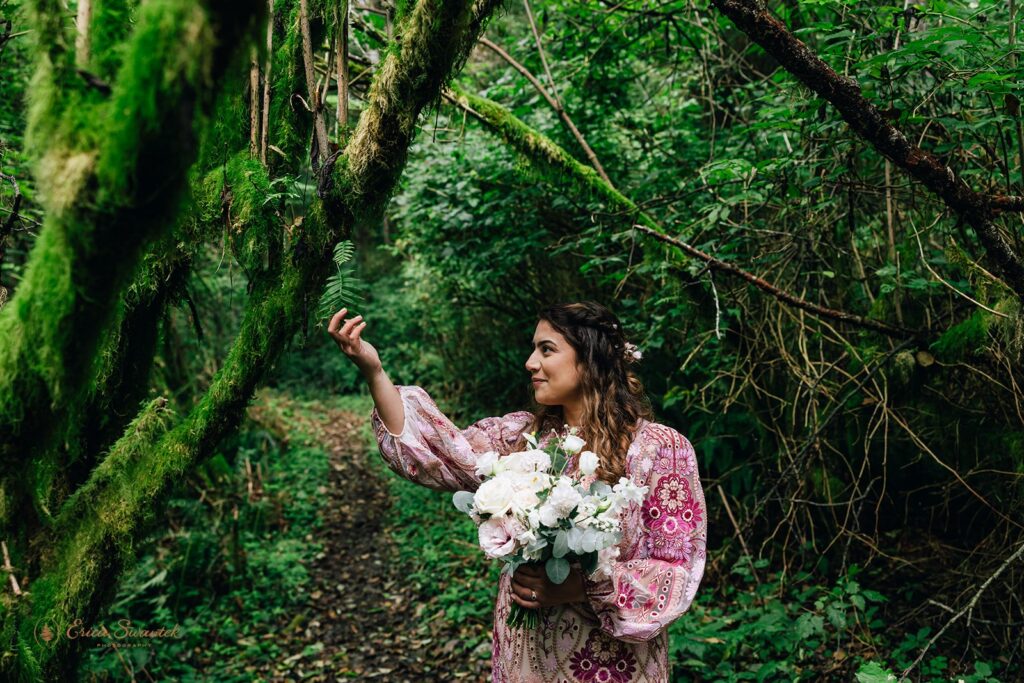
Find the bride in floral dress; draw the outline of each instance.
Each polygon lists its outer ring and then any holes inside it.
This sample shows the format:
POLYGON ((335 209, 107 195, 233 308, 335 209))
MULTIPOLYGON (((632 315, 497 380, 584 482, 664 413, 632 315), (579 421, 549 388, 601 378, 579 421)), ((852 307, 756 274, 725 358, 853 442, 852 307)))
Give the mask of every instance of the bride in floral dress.
MULTIPOLYGON (((344 308, 332 318, 327 331, 365 376, 375 403, 371 419, 381 453, 390 468, 404 478, 439 491, 476 490, 481 480, 475 473, 477 456, 492 449, 502 455, 527 448, 522 435, 537 431, 541 445, 568 426, 575 427, 601 460, 597 476, 613 484, 623 475, 649 490, 642 504, 633 504, 621 512, 623 533, 611 577, 590 578, 576 564, 563 584, 550 583, 541 565, 522 565, 512 577, 502 572, 495 605, 492 659, 493 680, 499 683, 618 683, 670 681, 666 628, 689 608, 702 578, 705 562, 707 515, 694 452, 690 442, 674 428, 654 422, 640 382, 628 366, 642 357, 638 349, 625 340, 620 323, 606 307, 590 302, 555 305, 540 313, 526 367, 538 409, 485 418, 460 430, 439 409, 425 390, 417 386, 395 386, 383 371, 377 351, 360 336, 367 324, 360 315, 348 319, 344 308), (506 618, 512 603, 540 610, 540 625, 534 629, 506 627, 506 618)), ((570 474, 576 471, 575 457, 567 466, 570 474)))

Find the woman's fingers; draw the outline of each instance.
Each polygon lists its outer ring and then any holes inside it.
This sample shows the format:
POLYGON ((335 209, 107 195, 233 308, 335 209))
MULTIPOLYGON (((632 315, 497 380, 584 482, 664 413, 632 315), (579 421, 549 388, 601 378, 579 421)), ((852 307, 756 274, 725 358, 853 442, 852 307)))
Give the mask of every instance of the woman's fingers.
POLYGON ((512 581, 512 586, 521 588, 525 595, 529 595, 530 591, 535 590, 539 592, 545 587, 543 581, 539 581, 530 577, 523 577, 515 576, 512 581))
POLYGON ((337 333, 344 317, 347 312, 347 308, 343 308, 331 317, 327 330, 331 334, 337 333))
POLYGON ((353 327, 363 320, 361 315, 360 315, 352 318, 345 322, 340 331, 341 336, 350 337, 353 327))
POLYGON ((352 338, 354 342, 360 340, 360 335, 362 331, 365 327, 367 323, 364 321, 357 326, 353 329, 352 334, 352 338))
POLYGON ((517 602, 525 607, 535 608, 540 606, 539 595, 537 600, 534 600, 534 589, 514 583, 512 585, 512 595, 513 599, 518 598, 517 602))

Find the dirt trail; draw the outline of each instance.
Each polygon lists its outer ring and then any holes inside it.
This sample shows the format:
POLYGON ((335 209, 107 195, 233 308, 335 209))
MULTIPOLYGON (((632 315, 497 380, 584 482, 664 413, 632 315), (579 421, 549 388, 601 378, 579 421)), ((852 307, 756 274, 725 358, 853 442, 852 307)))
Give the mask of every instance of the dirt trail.
POLYGON ((468 653, 458 627, 443 618, 416 617, 418 605, 422 602, 395 557, 386 526, 391 503, 387 482, 370 463, 360 429, 368 420, 367 416, 338 411, 325 411, 322 421, 302 423, 301 430, 312 434, 330 453, 330 478, 320 490, 325 497, 323 526, 318 539, 324 549, 310 569, 305 629, 291 629, 285 651, 296 653, 278 663, 277 671, 268 673, 273 680, 335 681, 339 680, 424 681, 490 681, 489 646, 468 653))

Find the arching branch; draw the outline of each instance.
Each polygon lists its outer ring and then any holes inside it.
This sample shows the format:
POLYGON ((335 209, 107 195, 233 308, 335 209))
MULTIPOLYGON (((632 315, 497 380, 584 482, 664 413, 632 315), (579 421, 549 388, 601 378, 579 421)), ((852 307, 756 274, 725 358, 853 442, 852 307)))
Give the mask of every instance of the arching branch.
POLYGON ((854 314, 824 307, 797 297, 734 265, 716 258, 676 238, 668 236, 655 219, 643 211, 631 200, 602 179, 591 169, 579 163, 553 141, 531 128, 495 102, 455 89, 448 98, 482 122, 493 132, 530 160, 537 161, 572 177, 586 188, 601 197, 611 206, 630 217, 634 223, 633 227, 654 238, 677 247, 689 255, 705 262, 713 269, 741 278, 783 302, 806 311, 816 316, 835 320, 900 339, 916 335, 913 331, 854 314))

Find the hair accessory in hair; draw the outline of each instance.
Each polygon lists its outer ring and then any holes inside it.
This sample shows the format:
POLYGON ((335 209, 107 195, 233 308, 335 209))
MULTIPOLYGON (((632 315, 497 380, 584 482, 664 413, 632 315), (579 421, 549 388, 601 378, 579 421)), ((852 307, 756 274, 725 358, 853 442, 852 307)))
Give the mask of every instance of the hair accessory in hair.
POLYGON ((642 360, 642 353, 636 345, 626 341, 624 348, 623 354, 627 361, 633 363, 642 360))

